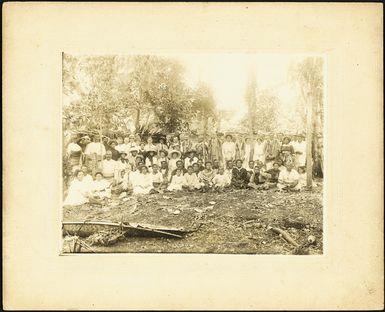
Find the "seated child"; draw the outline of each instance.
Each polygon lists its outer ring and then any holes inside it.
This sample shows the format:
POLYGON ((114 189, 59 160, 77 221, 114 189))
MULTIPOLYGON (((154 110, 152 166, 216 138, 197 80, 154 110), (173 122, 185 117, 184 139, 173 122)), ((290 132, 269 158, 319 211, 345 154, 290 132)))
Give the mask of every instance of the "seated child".
POLYGON ((222 190, 227 187, 230 186, 231 181, 230 177, 226 174, 225 175, 224 169, 223 167, 219 167, 218 172, 214 177, 213 180, 214 188, 217 190, 222 190))
POLYGON ((167 188, 168 191, 181 191, 183 186, 185 183, 184 177, 183 177, 181 169, 176 169, 176 172, 174 176, 172 176, 171 181, 171 182, 167 188))
POLYGON ((253 172, 249 180, 248 187, 256 190, 265 189, 266 189, 265 183, 265 179, 262 177, 260 169, 262 169, 257 165, 255 165, 254 168, 253 172))
POLYGON ((161 172, 159 170, 158 165, 154 164, 152 166, 152 172, 151 174, 153 182, 153 186, 155 190, 159 191, 161 188, 163 181, 163 176, 161 172))
POLYGON ((242 167, 242 160, 238 159, 237 161, 236 159, 236 167, 232 169, 232 175, 231 184, 234 188, 241 189, 246 188, 248 183, 249 183, 246 169, 242 167))
POLYGON ((196 190, 201 188, 201 184, 196 174, 194 173, 193 168, 192 166, 188 166, 187 171, 188 172, 184 174, 185 185, 184 183, 183 188, 184 188, 190 191, 196 190))
POLYGON ((247 172, 248 178, 249 180, 254 171, 254 164, 255 162, 251 160, 252 161, 249 161, 247 166, 245 168, 247 172))
POLYGON ((299 180, 299 176, 298 172, 294 169, 293 170, 293 165, 290 161, 290 163, 286 164, 286 170, 282 170, 279 175, 278 180, 277 186, 280 191, 284 190, 291 191, 297 191, 299 190, 299 186, 298 184, 299 180))
POLYGON ((206 161, 204 170, 201 171, 198 175, 198 177, 201 184, 202 182, 202 188, 203 190, 207 190, 213 186, 213 184, 212 180, 214 176, 214 171, 213 171, 211 162, 207 162, 206 161))
POLYGON ((220 166, 220 164, 218 160, 216 159, 213 160, 212 169, 214 170, 214 174, 217 174, 219 170, 220 166))
POLYGON ((226 166, 225 173, 231 181, 232 177, 233 163, 232 159, 231 161, 230 159, 228 162, 227 160, 226 166))
POLYGON ((168 163, 166 161, 162 161, 161 164, 161 166, 159 170, 161 172, 163 179, 163 187, 166 187, 168 183, 169 179, 169 174, 168 163))
POLYGON ((188 171, 184 168, 184 164, 182 160, 178 160, 176 163, 177 168, 172 171, 171 172, 170 180, 173 175, 175 175, 177 169, 180 169, 182 171, 182 175, 183 175, 188 171))
MULTIPOLYGON (((301 167, 298 167, 299 180, 298 185, 298 189, 302 190, 303 189, 307 187, 307 175, 306 170, 304 166, 299 166, 301 167)), ((313 180, 312 185, 313 187, 317 186, 317 185, 313 180)))

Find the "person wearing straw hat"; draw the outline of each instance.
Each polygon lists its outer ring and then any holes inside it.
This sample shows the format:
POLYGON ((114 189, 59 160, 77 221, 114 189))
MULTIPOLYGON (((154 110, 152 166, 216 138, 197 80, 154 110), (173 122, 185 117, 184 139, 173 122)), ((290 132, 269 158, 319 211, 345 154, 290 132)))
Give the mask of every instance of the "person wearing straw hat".
POLYGON ((168 160, 167 154, 168 154, 167 150, 160 150, 158 154, 159 155, 157 159, 158 162, 157 163, 160 168, 161 166, 161 164, 164 160, 168 165, 169 158, 168 160))
POLYGON ((146 153, 145 160, 145 164, 148 168, 150 172, 151 172, 153 164, 157 164, 158 162, 157 155, 156 157, 157 152, 155 147, 148 147, 148 149, 146 153))
POLYGON ((169 161, 168 166, 170 172, 172 172, 177 168, 177 164, 176 164, 179 159, 180 161, 181 156, 181 152, 177 150, 173 150, 169 152, 171 153, 170 154, 171 158, 169 161))

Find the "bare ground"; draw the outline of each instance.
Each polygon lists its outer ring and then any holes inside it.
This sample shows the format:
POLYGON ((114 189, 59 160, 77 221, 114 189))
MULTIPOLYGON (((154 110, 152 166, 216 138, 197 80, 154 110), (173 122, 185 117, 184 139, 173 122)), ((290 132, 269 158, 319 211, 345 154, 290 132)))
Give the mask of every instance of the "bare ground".
MULTIPOLYGON (((273 190, 266 191, 234 190, 223 193, 190 193, 186 192, 148 195, 144 196, 130 197, 124 200, 114 199, 110 200, 108 204, 102 207, 98 206, 84 205, 80 207, 65 207, 63 211, 63 221, 74 221, 95 220, 152 224, 194 230, 181 239, 157 237, 124 237, 111 246, 93 244, 89 237, 81 239, 92 247, 93 252, 172 253, 216 253, 239 254, 323 254, 323 218, 322 195, 322 181, 317 181, 318 186, 309 191, 303 191, 299 193, 280 193, 273 190), (281 236, 268 229, 271 225, 286 231, 299 245, 307 247, 298 248, 288 242, 281 236), (308 243, 309 236, 314 236, 316 241, 312 244, 308 243)), ((91 252, 83 247, 82 252, 91 252)))

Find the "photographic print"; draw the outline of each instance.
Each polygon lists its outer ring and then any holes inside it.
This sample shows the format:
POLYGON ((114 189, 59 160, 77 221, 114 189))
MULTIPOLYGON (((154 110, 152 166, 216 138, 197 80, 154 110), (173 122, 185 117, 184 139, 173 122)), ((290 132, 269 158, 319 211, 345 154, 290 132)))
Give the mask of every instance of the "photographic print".
POLYGON ((324 76, 325 62, 322 56, 282 54, 204 54, 80 55, 62 53, 63 185, 63 206, 62 215, 63 253, 206 253, 304 255, 323 254, 323 138, 324 76))

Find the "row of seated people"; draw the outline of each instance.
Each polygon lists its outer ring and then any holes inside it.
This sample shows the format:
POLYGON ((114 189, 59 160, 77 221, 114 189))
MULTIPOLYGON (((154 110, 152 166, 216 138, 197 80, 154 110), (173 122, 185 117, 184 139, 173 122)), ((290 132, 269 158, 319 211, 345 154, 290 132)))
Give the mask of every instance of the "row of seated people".
POLYGON ((279 191, 299 191, 306 186, 306 174, 303 167, 299 167, 298 171, 293 168, 293 164, 289 163, 284 166, 274 162, 273 168, 268 170, 258 163, 248 170, 242 167, 242 160, 236 160, 235 162, 229 161, 225 170, 222 166, 214 169, 211 162, 206 162, 203 169, 196 163, 185 168, 182 161, 178 162, 176 168, 171 172, 166 168, 159 167, 156 163, 149 169, 145 164, 140 162, 130 170, 130 166, 123 170, 119 171, 119 178, 104 177, 102 172, 97 172, 94 179, 87 173, 88 169, 83 166, 82 170, 77 170, 71 183, 64 205, 79 205, 88 202, 98 202, 107 198, 111 198, 111 194, 146 194, 184 191, 198 191, 202 192, 213 191, 223 191, 229 188, 238 189, 265 190, 275 188, 279 191))

